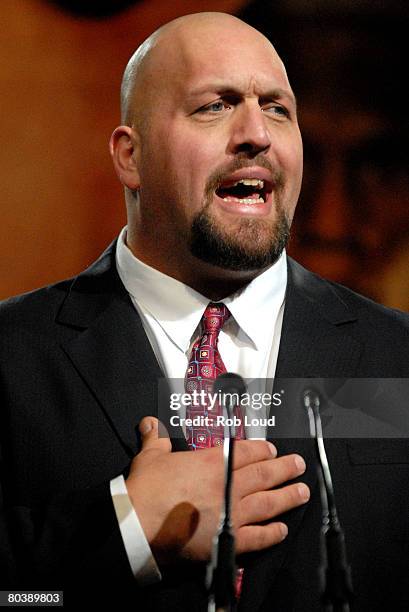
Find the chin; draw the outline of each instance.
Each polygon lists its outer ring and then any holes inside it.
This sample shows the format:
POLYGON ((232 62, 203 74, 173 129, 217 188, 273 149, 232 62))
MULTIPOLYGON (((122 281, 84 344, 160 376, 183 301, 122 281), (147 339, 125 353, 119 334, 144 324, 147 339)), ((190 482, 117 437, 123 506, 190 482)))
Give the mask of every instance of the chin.
POLYGON ((282 213, 275 222, 258 219, 241 219, 238 223, 230 224, 226 227, 214 223, 213 219, 205 213, 200 213, 194 220, 192 225, 190 250, 193 255, 201 260, 224 269, 235 271, 245 271, 260 270, 273 264, 279 258, 289 239, 289 226, 286 216, 282 213))

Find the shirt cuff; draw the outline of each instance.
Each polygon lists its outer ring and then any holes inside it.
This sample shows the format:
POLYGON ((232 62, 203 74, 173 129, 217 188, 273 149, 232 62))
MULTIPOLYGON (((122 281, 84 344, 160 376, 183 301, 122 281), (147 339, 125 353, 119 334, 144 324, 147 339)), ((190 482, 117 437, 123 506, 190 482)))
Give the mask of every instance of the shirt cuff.
POLYGON ((152 584, 160 581, 162 577, 151 550, 137 515, 128 495, 124 477, 120 475, 110 481, 110 489, 114 507, 126 553, 134 576, 138 583, 142 586, 152 584))

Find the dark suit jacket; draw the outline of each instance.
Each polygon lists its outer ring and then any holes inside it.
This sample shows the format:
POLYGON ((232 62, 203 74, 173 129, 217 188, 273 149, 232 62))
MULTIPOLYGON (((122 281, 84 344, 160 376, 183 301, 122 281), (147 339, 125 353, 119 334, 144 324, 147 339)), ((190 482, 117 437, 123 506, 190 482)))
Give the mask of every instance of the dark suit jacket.
MULTIPOLYGON (((190 565, 164 570, 162 584, 149 588, 138 588, 130 571, 109 492, 109 479, 126 472, 140 445, 136 429, 142 416, 157 414, 157 378, 162 376, 137 314, 117 274, 114 261, 114 244, 96 262, 78 277, 5 302, 0 306, 1 370, 1 395, 0 588, 64 588, 66 606, 76 608, 84 599, 99 600, 118 610, 206 610, 206 598, 203 586, 203 566, 190 565)), ((354 610, 365 611, 409 609, 407 570, 409 559, 409 446, 406 440, 330 439, 327 445, 340 517, 344 526, 357 597, 354 610)), ((320 279, 289 259, 288 289, 277 369, 277 377, 409 377, 409 316, 379 306, 339 286, 320 279)), ((288 513, 289 536, 280 546, 243 558, 246 568, 240 610, 318 611, 317 578, 320 510, 314 450, 310 439, 280 439, 276 442, 280 453, 301 452, 309 466, 302 480, 311 485, 312 497, 308 505, 288 513)), ((299 418, 300 408, 296 403, 287 410, 291 420, 299 418)), ((187 448, 183 440, 174 446, 187 448)))

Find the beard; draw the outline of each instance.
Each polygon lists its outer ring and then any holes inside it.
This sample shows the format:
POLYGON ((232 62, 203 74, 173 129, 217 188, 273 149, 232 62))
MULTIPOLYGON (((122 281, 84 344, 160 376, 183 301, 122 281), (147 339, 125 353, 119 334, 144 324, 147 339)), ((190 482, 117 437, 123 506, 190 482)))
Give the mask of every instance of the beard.
POLYGON ((203 261, 227 270, 238 271, 247 271, 263 269, 275 263, 279 258, 288 242, 290 234, 289 222, 284 212, 280 209, 274 228, 265 221, 253 219, 243 219, 233 236, 224 232, 217 226, 209 213, 203 211, 196 216, 191 226, 191 236, 190 251, 194 256, 203 261))
MULTIPOLYGON (((229 229, 217 222, 211 214, 210 207, 215 191, 222 182, 225 173, 216 172, 209 180, 206 186, 204 204, 201 211, 194 218, 191 226, 190 241, 190 253, 200 260, 227 270, 236 271, 249 271, 263 269, 275 263, 282 253, 288 242, 290 235, 290 222, 281 203, 281 195, 284 183, 281 173, 275 173, 276 217, 275 221, 256 218, 244 218, 239 221, 239 225, 229 229)), ((230 172, 246 165, 239 162, 229 168, 230 172)), ((267 166, 263 161, 257 165, 267 166)))

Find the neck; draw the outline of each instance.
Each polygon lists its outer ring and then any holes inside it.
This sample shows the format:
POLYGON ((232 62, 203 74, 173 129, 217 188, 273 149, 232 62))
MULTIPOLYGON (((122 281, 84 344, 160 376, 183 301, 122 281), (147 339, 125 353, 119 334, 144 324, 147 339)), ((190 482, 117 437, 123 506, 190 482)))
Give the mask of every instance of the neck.
MULTIPOLYGON (((239 271, 224 270, 212 265, 200 263, 196 259, 196 268, 193 268, 194 274, 191 273, 192 269, 182 278, 177 279, 191 287, 203 295, 214 301, 222 300, 247 286, 251 281, 265 270, 239 271)), ((169 274, 172 276, 177 277, 173 274, 169 274)))
POLYGON ((169 250, 161 255, 159 246, 153 253, 138 237, 137 241, 133 240, 132 234, 128 233, 127 238, 127 246, 136 257, 146 264, 192 288, 199 293, 213 301, 221 300, 241 289, 266 270, 268 266, 262 269, 241 271, 226 270, 199 260, 188 252, 182 255, 180 247, 169 250))

